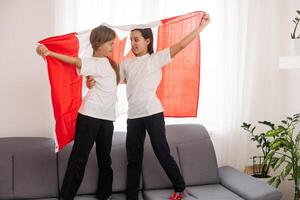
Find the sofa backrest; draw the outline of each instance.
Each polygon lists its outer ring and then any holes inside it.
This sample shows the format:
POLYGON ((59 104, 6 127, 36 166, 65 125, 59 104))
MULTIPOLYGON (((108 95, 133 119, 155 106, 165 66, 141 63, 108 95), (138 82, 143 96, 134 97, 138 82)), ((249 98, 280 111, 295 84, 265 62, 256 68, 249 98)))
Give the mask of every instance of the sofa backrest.
MULTIPOLYGON (((15 138, 0 138, 0 199, 35 198, 46 198, 57 197, 62 184, 72 146, 72 143, 56 154, 54 150, 54 140, 47 138, 15 138)), ((207 131, 203 126, 190 124, 186 125, 166 125, 166 134, 170 147, 170 151, 178 165, 188 186, 195 185, 219 183, 217 163, 213 145, 207 131)), ((145 144, 142 177, 143 187, 147 190, 154 189, 171 188, 172 185, 157 160, 153 152, 148 135, 145 144)), ((112 159, 112 165, 114 173, 113 188, 113 192, 124 192, 126 188, 126 175, 127 163, 125 143, 126 137, 126 132, 114 132, 113 144, 111 153, 112 159)), ((78 194, 95 194, 98 182, 98 169, 96 155, 94 146, 91 152, 86 168, 83 181, 79 189, 78 194)))
MULTIPOLYGON (((187 186, 209 184, 219 183, 218 167, 214 147, 207 131, 202 125, 190 124, 182 124, 178 125, 166 125, 166 136, 170 146, 171 153, 177 163, 179 163, 179 167, 185 180, 187 186)), ((162 168, 159 164, 154 154, 148 136, 146 140, 143 165, 143 178, 144 188, 147 190, 163 188, 171 188, 172 184, 166 176, 162 168)))
MULTIPOLYGON (((147 142, 145 145, 144 152, 143 166, 142 173, 143 185, 145 189, 149 190, 154 189, 158 189, 171 188, 172 184, 160 164, 158 160, 155 156, 153 149, 150 143, 147 142)), ((170 145, 170 150, 171 154, 178 165, 180 168, 178 154, 176 145, 170 145)))
MULTIPOLYGON (((96 156, 95 152, 95 148, 92 148, 86 167, 86 168, 83 180, 77 193, 78 194, 88 194, 95 193, 97 188, 98 171, 97 164, 96 156)), ((60 151, 58 153, 58 180, 59 188, 61 188, 69 159, 73 144, 73 142, 66 146, 60 151)))
POLYGON ((53 139, 47 138, 14 137, 10 138, 0 138, 0 199, 36 198, 49 198, 58 196, 57 173, 55 146, 53 139))

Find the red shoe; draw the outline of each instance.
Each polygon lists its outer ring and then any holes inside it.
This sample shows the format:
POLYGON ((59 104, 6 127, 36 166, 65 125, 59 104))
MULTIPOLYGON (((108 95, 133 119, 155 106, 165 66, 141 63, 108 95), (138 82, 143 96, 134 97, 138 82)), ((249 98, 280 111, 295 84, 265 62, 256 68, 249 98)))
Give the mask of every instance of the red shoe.
POLYGON ((172 198, 171 196, 169 200, 182 200, 183 198, 183 192, 174 192, 172 198))

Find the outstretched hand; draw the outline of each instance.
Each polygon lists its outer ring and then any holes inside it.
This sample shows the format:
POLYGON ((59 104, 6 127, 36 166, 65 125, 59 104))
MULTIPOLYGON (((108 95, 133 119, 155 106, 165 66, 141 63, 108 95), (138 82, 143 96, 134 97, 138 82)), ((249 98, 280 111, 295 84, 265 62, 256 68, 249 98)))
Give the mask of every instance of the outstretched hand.
POLYGON ((203 17, 199 25, 200 26, 202 30, 210 23, 210 17, 208 13, 204 13, 203 17))
POLYGON ((44 57, 50 54, 50 52, 46 46, 42 45, 38 45, 36 49, 37 54, 44 57))

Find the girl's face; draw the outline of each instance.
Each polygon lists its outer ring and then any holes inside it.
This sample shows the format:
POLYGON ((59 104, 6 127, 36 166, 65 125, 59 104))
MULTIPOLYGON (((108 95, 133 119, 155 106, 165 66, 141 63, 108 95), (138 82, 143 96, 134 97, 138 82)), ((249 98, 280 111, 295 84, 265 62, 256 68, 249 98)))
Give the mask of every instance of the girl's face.
POLYGON ((114 48, 114 40, 109 40, 111 41, 108 41, 104 43, 98 48, 96 53, 99 55, 105 56, 105 57, 109 56, 112 52, 114 48))
POLYGON ((136 31, 132 31, 130 35, 131 45, 132 52, 137 56, 141 56, 146 54, 147 52, 148 54, 148 46, 150 42, 150 39, 145 39, 142 35, 140 31, 134 30, 136 31))

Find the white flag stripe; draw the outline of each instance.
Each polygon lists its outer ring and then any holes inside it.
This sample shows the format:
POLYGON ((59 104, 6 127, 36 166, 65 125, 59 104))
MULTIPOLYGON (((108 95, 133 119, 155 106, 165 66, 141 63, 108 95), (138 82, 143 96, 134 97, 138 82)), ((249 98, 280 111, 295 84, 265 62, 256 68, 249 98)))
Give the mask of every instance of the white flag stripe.
POLYGON ((128 25, 116 26, 112 26, 108 24, 105 23, 101 24, 109 27, 118 29, 124 31, 130 31, 134 29, 140 29, 151 28, 159 26, 161 23, 161 22, 159 19, 158 21, 154 21, 146 24, 134 24, 128 25))
MULTIPOLYGON (((154 51, 156 50, 157 38, 157 34, 158 26, 161 25, 161 21, 156 21, 146 24, 137 24, 118 26, 112 26, 108 24, 105 23, 101 24, 109 27, 115 30, 120 40, 123 40, 126 36, 127 38, 126 44, 125 46, 124 55, 127 55, 131 48, 129 37, 130 35, 130 31, 137 28, 152 28, 153 32, 154 40, 154 51)), ((78 56, 81 57, 91 57, 93 51, 89 41, 89 38, 91 30, 87 30, 79 32, 78 31, 77 37, 79 41, 79 49, 78 56)))

